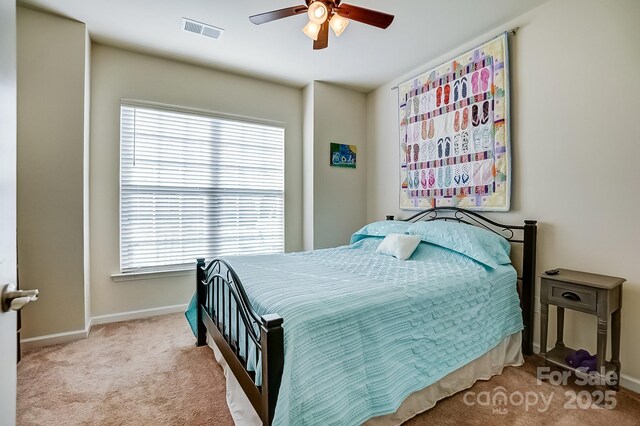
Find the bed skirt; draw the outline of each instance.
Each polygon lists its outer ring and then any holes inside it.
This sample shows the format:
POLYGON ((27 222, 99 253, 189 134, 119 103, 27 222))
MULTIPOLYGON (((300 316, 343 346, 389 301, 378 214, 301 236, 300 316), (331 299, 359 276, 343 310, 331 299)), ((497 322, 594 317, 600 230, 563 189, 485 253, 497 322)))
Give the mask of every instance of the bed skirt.
MULTIPOLYGON (((431 408, 439 401, 461 391, 470 388, 477 380, 489 380, 492 376, 501 374, 505 366, 521 366, 524 362, 521 350, 522 334, 519 332, 506 337, 492 349, 483 355, 464 366, 452 372, 435 383, 419 391, 415 392, 405 399, 396 412, 390 414, 369 419, 364 425, 371 426, 382 426, 399 425, 413 417, 431 408)), ((208 344, 213 349, 217 362, 222 366, 226 379, 226 400, 236 426, 257 426, 263 424, 222 355, 212 339, 208 334, 208 344)))

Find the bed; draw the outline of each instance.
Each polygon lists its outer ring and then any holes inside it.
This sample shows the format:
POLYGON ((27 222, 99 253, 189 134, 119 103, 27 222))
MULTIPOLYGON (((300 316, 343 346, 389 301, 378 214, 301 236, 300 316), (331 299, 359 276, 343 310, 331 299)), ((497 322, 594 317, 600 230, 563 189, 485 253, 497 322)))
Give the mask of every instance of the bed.
POLYGON ((187 312, 199 345, 210 344, 227 377, 227 400, 236 423, 275 425, 321 424, 399 424, 434 405, 440 399, 471 386, 477 380, 501 373, 503 366, 522 364, 522 354, 531 354, 535 265, 536 221, 510 226, 492 221, 477 213, 457 208, 440 207, 423 211, 403 221, 391 220, 368 225, 355 234, 348 246, 298 253, 222 258, 207 262, 197 259, 197 291, 187 312), (387 233, 419 234, 423 240, 407 262, 374 252, 387 233), (511 255, 522 258, 519 278, 509 256, 512 244, 522 246, 511 255))

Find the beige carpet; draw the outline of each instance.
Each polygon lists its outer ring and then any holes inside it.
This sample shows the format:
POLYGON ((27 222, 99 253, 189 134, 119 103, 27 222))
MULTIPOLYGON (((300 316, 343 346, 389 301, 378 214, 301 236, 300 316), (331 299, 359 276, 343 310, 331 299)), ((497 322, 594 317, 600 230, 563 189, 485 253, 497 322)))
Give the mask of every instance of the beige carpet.
MULTIPOLYGON (((18 425, 231 425, 232 421, 226 405, 224 377, 209 347, 194 347, 194 339, 182 314, 165 316, 94 327, 89 338, 69 344, 42 349, 26 355, 18 367, 18 425)), ((428 425, 631 425, 640 425, 640 397, 624 390, 616 395, 617 407, 612 410, 595 408, 583 409, 564 409, 566 391, 594 390, 590 388, 536 385, 534 360, 529 360, 522 368, 506 368, 503 374, 488 381, 476 383, 470 390, 477 394, 503 386, 508 394, 531 392, 542 393, 547 399, 554 394, 551 404, 547 412, 538 412, 543 406, 542 402, 526 410, 524 406, 505 406, 506 411, 497 412, 494 406, 466 405, 463 392, 438 403, 433 409, 407 422, 407 426, 428 425)))

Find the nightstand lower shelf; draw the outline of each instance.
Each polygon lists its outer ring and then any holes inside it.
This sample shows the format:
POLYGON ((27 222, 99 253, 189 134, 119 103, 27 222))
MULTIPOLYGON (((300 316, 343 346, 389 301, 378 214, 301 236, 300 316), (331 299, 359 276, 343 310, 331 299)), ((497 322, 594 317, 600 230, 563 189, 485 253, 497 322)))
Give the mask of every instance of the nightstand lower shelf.
MULTIPOLYGON (((546 363, 552 365, 571 371, 577 378, 595 380, 604 384, 605 377, 599 372, 586 373, 571 366, 565 361, 568 356, 577 350, 564 346, 556 346, 556 347, 548 351, 545 359, 546 363)), ((617 374, 617 368, 615 364, 606 361, 604 362, 605 374, 608 375, 613 372, 617 374)), ((612 385, 616 387, 617 383, 612 385)))

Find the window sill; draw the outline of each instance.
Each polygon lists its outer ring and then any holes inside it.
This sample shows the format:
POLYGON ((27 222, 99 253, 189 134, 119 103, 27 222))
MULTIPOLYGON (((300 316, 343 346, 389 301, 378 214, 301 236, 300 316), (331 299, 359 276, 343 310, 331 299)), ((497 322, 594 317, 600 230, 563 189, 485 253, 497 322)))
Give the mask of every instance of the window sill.
POLYGON ((170 270, 135 272, 117 273, 111 274, 111 279, 116 282, 134 281, 169 277, 191 275, 195 273, 195 267, 190 266, 183 268, 178 268, 170 270))

